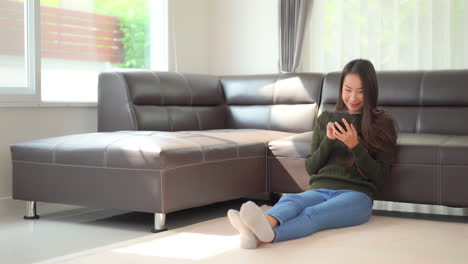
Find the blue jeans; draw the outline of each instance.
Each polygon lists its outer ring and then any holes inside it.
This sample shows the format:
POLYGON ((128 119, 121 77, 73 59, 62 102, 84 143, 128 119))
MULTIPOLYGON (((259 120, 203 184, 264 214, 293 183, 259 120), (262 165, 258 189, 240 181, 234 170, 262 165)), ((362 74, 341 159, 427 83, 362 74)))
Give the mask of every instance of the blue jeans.
POLYGON ((282 197, 275 206, 268 210, 266 214, 275 217, 280 223, 273 228, 276 234, 276 236, 273 242, 278 242, 305 237, 321 230, 351 226, 362 224, 368 221, 372 214, 373 200, 367 195, 361 192, 346 190, 315 189, 296 194, 287 194, 282 197))

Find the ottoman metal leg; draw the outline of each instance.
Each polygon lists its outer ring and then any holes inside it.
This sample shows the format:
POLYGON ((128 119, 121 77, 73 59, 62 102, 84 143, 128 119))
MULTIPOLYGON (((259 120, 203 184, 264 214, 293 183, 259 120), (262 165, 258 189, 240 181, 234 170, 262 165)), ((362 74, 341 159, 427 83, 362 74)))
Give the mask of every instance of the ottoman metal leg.
POLYGON ((34 201, 27 201, 26 204, 26 216, 25 214, 24 219, 31 220, 35 219, 39 219, 39 215, 36 214, 36 202, 34 201))
POLYGON ((164 231, 168 230, 167 229, 165 226, 166 214, 159 213, 155 213, 154 216, 154 226, 151 231, 154 233, 158 233, 164 231))

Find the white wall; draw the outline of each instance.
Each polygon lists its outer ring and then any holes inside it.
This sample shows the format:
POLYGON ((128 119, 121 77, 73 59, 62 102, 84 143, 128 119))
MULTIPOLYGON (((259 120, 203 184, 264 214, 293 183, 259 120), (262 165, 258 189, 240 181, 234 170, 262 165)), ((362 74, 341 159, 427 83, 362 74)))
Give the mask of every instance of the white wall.
POLYGON ((175 71, 189 73, 209 73, 208 61, 211 37, 209 30, 209 12, 210 8, 208 0, 169 0, 169 67, 170 71, 175 71))
POLYGON ((278 19, 278 2, 270 0, 210 0, 209 34, 210 40, 209 44, 210 50, 209 55, 209 72, 218 75, 241 74, 274 73, 278 73, 278 39, 277 35, 278 19))
POLYGON ((219 75, 238 74, 274 73, 278 72, 278 40, 277 36, 278 14, 278 6, 277 1, 265 0, 196 0, 170 0, 170 9, 173 15, 170 19, 170 70, 182 72, 203 73, 219 75))

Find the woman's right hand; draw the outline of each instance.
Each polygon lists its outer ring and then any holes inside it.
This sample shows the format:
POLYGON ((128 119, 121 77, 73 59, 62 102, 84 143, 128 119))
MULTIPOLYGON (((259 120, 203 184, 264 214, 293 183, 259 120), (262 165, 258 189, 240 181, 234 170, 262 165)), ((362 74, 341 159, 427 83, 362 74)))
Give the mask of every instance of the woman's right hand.
POLYGON ((334 140, 337 138, 334 135, 334 129, 335 131, 334 124, 332 122, 328 122, 327 127, 327 136, 330 140, 334 140))

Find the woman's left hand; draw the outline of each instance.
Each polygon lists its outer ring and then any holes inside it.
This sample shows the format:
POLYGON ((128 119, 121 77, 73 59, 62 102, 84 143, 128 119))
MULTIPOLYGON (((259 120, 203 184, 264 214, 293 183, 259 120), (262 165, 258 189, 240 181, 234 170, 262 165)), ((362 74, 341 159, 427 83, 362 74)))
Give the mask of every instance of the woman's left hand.
POLYGON ((346 131, 338 122, 335 122, 335 124, 338 129, 334 128, 334 136, 341 141, 350 149, 354 148, 359 142, 358 139, 358 135, 356 130, 354 126, 349 124, 346 119, 342 119, 346 127, 346 131))

